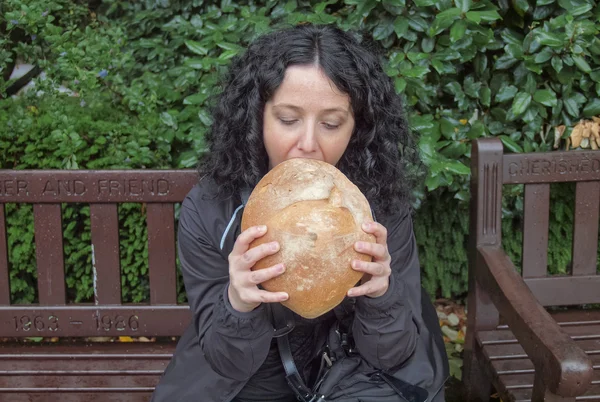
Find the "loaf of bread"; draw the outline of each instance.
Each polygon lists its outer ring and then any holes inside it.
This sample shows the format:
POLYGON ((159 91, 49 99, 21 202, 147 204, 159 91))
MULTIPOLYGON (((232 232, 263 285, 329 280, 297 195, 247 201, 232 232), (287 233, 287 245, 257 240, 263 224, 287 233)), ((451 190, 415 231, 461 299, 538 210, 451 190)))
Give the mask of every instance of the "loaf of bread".
POLYGON ((254 241, 250 247, 254 247, 267 242, 278 241, 281 247, 278 252, 259 261, 252 269, 264 269, 283 262, 287 268, 283 274, 262 284, 263 288, 269 291, 283 291, 289 293, 289 299, 282 304, 305 318, 315 318, 334 308, 343 300, 348 290, 356 285, 364 274, 351 269, 352 259, 371 261, 371 256, 354 251, 355 242, 360 240, 374 242, 374 236, 363 231, 360 225, 373 220, 369 203, 363 194, 343 173, 328 163, 310 159, 294 158, 279 164, 264 176, 254 189, 249 198, 242 217, 242 230, 257 225, 266 225, 269 229, 264 236, 254 241))

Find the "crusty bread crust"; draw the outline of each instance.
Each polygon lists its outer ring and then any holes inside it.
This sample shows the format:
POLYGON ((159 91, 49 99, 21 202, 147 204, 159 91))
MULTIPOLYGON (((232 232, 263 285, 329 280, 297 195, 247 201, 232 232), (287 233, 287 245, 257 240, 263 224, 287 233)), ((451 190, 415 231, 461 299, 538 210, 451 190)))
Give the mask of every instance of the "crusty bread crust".
POLYGON ((360 280, 363 274, 352 269, 350 264, 353 259, 371 261, 371 256, 356 252, 353 247, 357 240, 375 242, 375 237, 363 231, 360 224, 373 220, 369 203, 359 189, 342 173, 332 165, 317 160, 296 158, 279 164, 264 176, 254 189, 247 202, 242 219, 242 230, 257 225, 265 225, 269 228, 266 234, 252 243, 250 247, 276 240, 280 245, 280 251, 259 261, 252 269, 263 269, 282 262, 287 266, 285 273, 262 284, 265 289, 271 291, 286 291, 290 298, 282 304, 306 318, 315 318, 334 308, 343 300, 348 290, 360 280))

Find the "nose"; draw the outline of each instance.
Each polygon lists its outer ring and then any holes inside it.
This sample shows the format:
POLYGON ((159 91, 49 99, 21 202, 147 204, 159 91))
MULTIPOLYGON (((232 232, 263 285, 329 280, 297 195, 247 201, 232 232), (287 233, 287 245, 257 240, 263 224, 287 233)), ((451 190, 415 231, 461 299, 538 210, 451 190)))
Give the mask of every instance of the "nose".
POLYGON ((307 124, 303 131, 298 140, 297 147, 300 150, 306 153, 312 153, 316 151, 318 146, 317 145, 317 140, 314 125, 310 124, 307 124))

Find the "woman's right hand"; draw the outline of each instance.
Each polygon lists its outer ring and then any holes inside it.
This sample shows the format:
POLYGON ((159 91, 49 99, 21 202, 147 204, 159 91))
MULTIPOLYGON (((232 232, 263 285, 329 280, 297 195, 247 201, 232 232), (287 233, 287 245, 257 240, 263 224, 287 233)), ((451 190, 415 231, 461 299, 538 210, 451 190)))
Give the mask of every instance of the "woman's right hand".
POLYGON ((285 269, 284 264, 278 264, 269 268, 252 271, 251 268, 260 260, 279 251, 279 244, 275 242, 265 243, 251 249, 250 245, 254 240, 263 236, 267 231, 266 226, 255 226, 247 229, 239 235, 228 258, 230 282, 228 290, 228 295, 231 306, 239 312, 250 312, 263 303, 281 302, 287 300, 289 296, 284 292, 271 292, 258 288, 258 285, 283 273, 285 269))

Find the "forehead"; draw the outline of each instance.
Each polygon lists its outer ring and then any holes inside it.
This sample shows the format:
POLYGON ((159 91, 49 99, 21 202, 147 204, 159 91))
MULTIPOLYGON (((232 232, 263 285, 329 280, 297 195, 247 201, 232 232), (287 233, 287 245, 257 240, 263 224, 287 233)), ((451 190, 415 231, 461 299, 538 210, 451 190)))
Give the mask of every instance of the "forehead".
POLYGON ((284 78, 281 84, 274 94, 271 100, 274 104, 280 102, 291 103, 300 106, 303 104, 312 105, 323 105, 348 107, 350 102, 349 96, 336 87, 334 83, 329 79, 322 69, 317 66, 309 65, 289 66, 286 70, 284 78))

